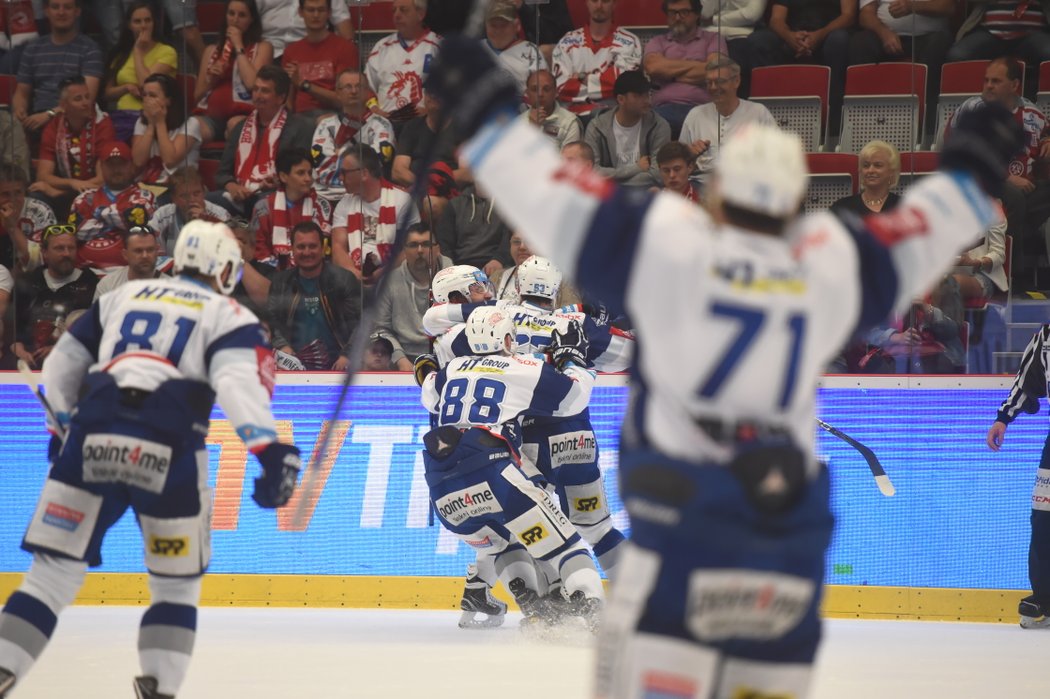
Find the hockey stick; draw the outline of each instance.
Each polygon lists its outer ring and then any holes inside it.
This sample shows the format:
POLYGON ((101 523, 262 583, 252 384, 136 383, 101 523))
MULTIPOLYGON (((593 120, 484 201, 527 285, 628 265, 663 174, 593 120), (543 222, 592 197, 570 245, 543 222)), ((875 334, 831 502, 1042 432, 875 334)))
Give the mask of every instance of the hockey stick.
POLYGON ((816 417, 816 422, 821 428, 855 448, 865 459, 881 493, 889 498, 895 494, 895 488, 887 475, 878 459, 872 450, 863 444, 845 434, 836 428, 816 417))
POLYGON ((25 360, 19 359, 17 362, 17 368, 25 384, 34 395, 42 406, 56 429, 62 432, 59 436, 64 439, 64 428, 46 397, 40 389, 38 383, 29 366, 25 360))
MULTIPOLYGON (((330 445, 332 429, 343 410, 352 383, 362 359, 370 336, 375 329, 378 301, 385 292, 390 275, 388 270, 380 276, 376 286, 375 301, 364 308, 350 343, 350 354, 340 390, 330 418, 323 429, 321 439, 304 471, 300 487, 301 493, 292 520, 294 530, 302 530, 309 502, 314 502, 321 462, 330 445)), ((438 151, 439 139, 435 139, 425 156, 420 159, 413 186, 410 192, 410 200, 414 202, 426 194, 428 183, 427 173, 433 164, 438 151)), ((484 26, 484 15, 490 0, 475 0, 464 33, 477 37, 484 26)), ((403 250, 409 225, 406 216, 400 216, 388 260, 397 260, 403 250)))

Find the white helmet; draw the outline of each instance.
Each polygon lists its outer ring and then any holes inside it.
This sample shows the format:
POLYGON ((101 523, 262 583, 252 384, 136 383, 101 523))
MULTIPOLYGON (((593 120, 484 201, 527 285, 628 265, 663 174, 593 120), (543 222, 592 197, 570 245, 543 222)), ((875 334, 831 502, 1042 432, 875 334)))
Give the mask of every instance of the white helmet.
POLYGON ((722 200, 737 207, 775 218, 786 218, 797 213, 808 186, 808 171, 801 141, 797 134, 785 132, 774 126, 753 123, 744 126, 729 139, 719 154, 715 170, 719 183, 718 188, 722 200))
POLYGON ((562 280, 562 273, 549 259, 533 255, 518 266, 516 277, 516 286, 519 297, 534 296, 543 298, 552 302, 556 300, 562 280))
POLYGON ((512 315, 501 309, 494 306, 481 306, 472 311, 466 322, 465 335, 472 352, 479 355, 499 353, 507 350, 504 340, 509 335, 511 339, 509 351, 513 351, 516 345, 516 328, 512 315))
POLYGON ((229 295, 240 279, 243 268, 240 246, 229 227, 224 224, 195 220, 182 227, 176 242, 173 255, 175 273, 198 274, 215 280, 219 290, 225 295, 229 295))
POLYGON ((434 301, 438 303, 448 303, 450 294, 457 291, 469 300, 471 287, 477 284, 488 286, 490 281, 483 271, 473 266, 467 265, 455 265, 438 271, 433 278, 431 287, 434 301))

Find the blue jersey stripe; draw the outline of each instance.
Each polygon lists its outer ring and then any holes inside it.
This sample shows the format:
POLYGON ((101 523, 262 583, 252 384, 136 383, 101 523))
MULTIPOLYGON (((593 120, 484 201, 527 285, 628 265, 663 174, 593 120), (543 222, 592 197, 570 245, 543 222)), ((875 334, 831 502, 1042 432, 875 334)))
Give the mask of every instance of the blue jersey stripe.
POLYGON ((97 360, 102 333, 99 304, 96 300, 85 314, 78 319, 68 328, 68 332, 86 348, 93 358, 97 360))
POLYGON ((213 341, 205 351, 205 364, 209 367, 215 354, 226 349, 271 349, 265 332, 260 324, 254 323, 238 327, 213 341))
POLYGON ((861 307, 857 326, 854 331, 855 335, 864 332, 877 325, 885 324, 893 310, 893 306, 896 299, 899 283, 897 271, 893 261, 891 251, 874 237, 864 225, 862 220, 850 213, 839 217, 856 245, 860 269, 861 307))

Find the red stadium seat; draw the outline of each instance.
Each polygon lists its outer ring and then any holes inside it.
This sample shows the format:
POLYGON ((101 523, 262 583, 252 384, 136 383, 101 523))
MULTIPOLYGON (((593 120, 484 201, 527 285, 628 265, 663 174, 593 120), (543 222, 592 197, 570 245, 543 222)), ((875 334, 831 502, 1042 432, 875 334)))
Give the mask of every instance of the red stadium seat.
POLYGON ((1041 62, 1039 69, 1038 90, 1036 104, 1045 115, 1050 111, 1050 61, 1041 62))
POLYGON ((214 34, 218 33, 223 22, 226 10, 225 2, 201 2, 197 7, 197 16, 198 26, 201 32, 205 34, 214 34))
POLYGON ((810 172, 809 187, 804 203, 807 212, 814 212, 826 210, 838 199, 855 194, 857 190, 858 159, 854 153, 807 153, 807 165, 810 172))
POLYGON ((900 180, 894 191, 898 194, 902 194, 913 181, 936 170, 939 158, 937 152, 923 151, 900 153, 901 166, 900 171, 900 180))
POLYGON ((13 96, 17 82, 16 75, 0 74, 0 106, 5 107, 9 107, 13 100, 13 96))
POLYGON ((807 151, 814 152, 820 150, 822 130, 827 120, 830 74, 830 68, 826 66, 808 65, 782 65, 755 68, 752 72, 750 99, 763 104, 768 108, 782 129, 798 133, 807 151))
MULTIPOLYGON (((661 8, 661 3, 654 0, 627 0, 618 3, 615 10, 614 20, 618 25, 626 27, 667 26, 667 18, 661 8)), ((575 27, 584 27, 588 21, 588 14, 586 8, 586 0, 568 0, 567 3, 575 27)))
POLYGON ((198 170, 201 175, 202 179, 207 190, 212 191, 216 189, 215 178, 220 162, 219 160, 201 158, 198 162, 198 170))
POLYGON ((925 64, 899 63, 865 64, 850 66, 847 70, 839 150, 843 152, 856 152, 871 140, 883 140, 894 144, 899 151, 911 151, 921 141, 927 70, 925 64))

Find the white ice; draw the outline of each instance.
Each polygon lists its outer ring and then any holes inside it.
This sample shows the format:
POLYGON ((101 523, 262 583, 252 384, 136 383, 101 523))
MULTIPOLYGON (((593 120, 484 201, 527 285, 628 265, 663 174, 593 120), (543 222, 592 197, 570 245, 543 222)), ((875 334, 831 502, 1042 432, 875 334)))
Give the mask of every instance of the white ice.
MULTIPOLYGON (((202 608, 194 661, 179 699, 286 699, 342 697, 357 699, 432 699, 470 697, 481 699, 588 699, 593 652, 589 642, 579 636, 551 646, 525 640, 517 629, 518 615, 510 615, 503 629, 464 632, 456 627, 458 613, 433 611, 202 608)), ((1050 694, 1046 670, 1050 651, 1050 630, 1023 630, 1013 625, 933 622, 830 620, 811 699, 1046 699, 1050 694)), ((63 614, 51 646, 10 699, 131 699, 130 679, 137 673, 136 630, 142 607, 73 607, 63 614)))

